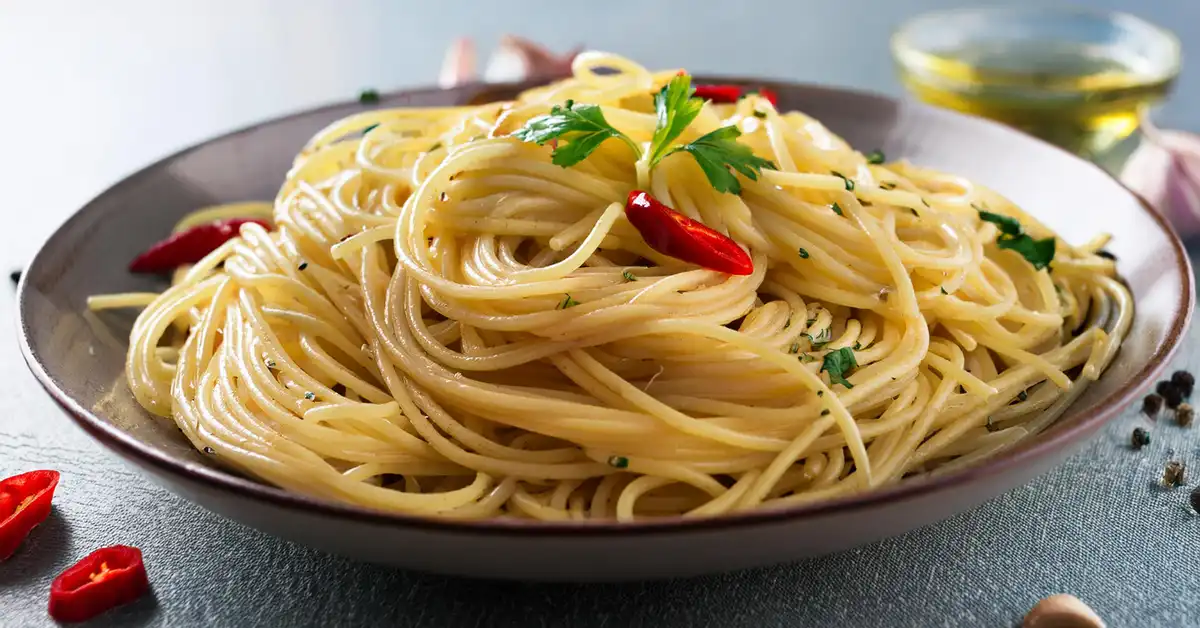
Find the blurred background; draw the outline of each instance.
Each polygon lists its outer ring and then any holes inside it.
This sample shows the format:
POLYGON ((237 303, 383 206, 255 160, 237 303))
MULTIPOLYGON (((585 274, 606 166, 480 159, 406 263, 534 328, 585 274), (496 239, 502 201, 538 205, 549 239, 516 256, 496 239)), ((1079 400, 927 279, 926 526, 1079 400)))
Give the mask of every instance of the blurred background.
MULTIPOLYGON (((35 217, 34 230, 10 259, 26 259, 57 224, 99 191, 149 162, 194 142, 270 117, 356 96, 365 87, 387 90, 435 83, 444 53, 456 36, 474 38, 482 65, 503 32, 528 37, 559 53, 580 45, 622 53, 652 68, 685 66, 694 73, 744 74, 854 87, 898 96, 903 93, 889 51, 889 35, 904 19, 932 10, 985 4, 961 0, 763 0, 734 3, 636 0, 597 2, 504 2, 364 0, 174 0, 54 1, 10 0, 0 3, 0 114, 9 148, 0 152, 0 170, 7 175, 5 204, 35 217)), ((1193 0, 1090 0, 1073 6, 1129 12, 1177 32, 1187 59, 1200 43, 1200 2, 1193 0)), ((1154 116, 1163 127, 1200 131, 1200 74, 1185 67, 1170 99, 1154 116)), ((1053 7, 1063 3, 1017 2, 1008 4, 1053 7)))

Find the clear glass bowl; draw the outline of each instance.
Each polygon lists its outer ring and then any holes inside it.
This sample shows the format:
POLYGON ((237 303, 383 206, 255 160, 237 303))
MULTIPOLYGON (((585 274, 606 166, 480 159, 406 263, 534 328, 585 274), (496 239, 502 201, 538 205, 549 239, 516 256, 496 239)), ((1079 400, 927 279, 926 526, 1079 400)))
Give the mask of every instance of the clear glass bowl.
POLYGON ((1075 8, 990 7, 952 10, 921 15, 902 24, 892 36, 891 48, 901 80, 909 91, 928 103, 998 120, 1026 131, 1090 158, 1104 151, 1134 131, 1145 108, 1167 95, 1181 67, 1180 43, 1171 32, 1130 15, 1075 8))

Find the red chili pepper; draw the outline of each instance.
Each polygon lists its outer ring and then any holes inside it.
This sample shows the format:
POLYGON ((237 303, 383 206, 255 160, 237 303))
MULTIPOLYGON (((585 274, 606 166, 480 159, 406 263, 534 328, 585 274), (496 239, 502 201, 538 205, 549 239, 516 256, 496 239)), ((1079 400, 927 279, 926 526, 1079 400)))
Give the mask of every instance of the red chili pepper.
MULTIPOLYGON (((745 95, 743 88, 735 85, 720 84, 716 85, 697 85, 695 89, 695 96, 704 99, 710 100, 715 103, 732 103, 736 102, 745 95)), ((777 95, 773 90, 766 88, 761 88, 755 91, 773 105, 777 107, 778 101, 777 95)))
POLYGON ((133 547, 118 545, 104 548, 95 551, 61 573, 51 584, 48 610, 51 617, 59 621, 70 622, 84 621, 112 608, 133 601, 145 593, 149 585, 141 551, 133 547))
POLYGON ((742 94, 743 90, 740 86, 732 85, 696 85, 694 96, 704 99, 710 100, 715 103, 733 103, 738 101, 742 94))
POLYGON ((49 515, 54 491, 60 478, 59 472, 50 470, 37 470, 0 480, 0 562, 11 556, 33 528, 44 521, 49 515))
POLYGON ((625 209, 626 216, 652 249, 660 253, 713 270, 736 275, 749 275, 754 271, 753 263, 748 253, 730 238, 666 206, 644 191, 632 190, 629 195, 625 209))
POLYGON ((152 246, 133 260, 129 267, 130 272, 145 273, 157 273, 168 272, 184 264, 196 263, 224 243, 238 235, 241 225, 253 222, 270 230, 269 222, 257 219, 229 219, 211 223, 198 225, 174 234, 152 246))

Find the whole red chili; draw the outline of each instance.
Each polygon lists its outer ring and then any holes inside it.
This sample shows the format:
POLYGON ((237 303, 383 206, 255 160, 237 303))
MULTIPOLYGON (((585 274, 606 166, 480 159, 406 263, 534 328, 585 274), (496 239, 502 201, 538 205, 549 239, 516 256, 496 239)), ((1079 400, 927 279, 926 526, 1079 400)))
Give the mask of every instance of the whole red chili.
MULTIPOLYGON (((700 98, 709 100, 715 103, 735 103, 745 94, 743 88, 737 85, 721 84, 712 85, 696 85, 695 90, 695 96, 700 98)), ((767 100, 774 106, 778 103, 777 94, 772 90, 765 88, 756 89, 758 94, 767 100)))
POLYGON ((660 253, 713 270, 736 275, 749 275, 754 271, 753 263, 748 253, 730 238, 666 206, 644 191, 632 190, 629 195, 625 209, 626 216, 650 248, 660 253))
POLYGON ((4 560, 11 556, 33 528, 44 521, 49 515, 54 491, 60 478, 59 472, 50 470, 37 470, 4 479, 0 483, 0 560, 4 560))
POLYGON ((168 272, 184 264, 196 263, 224 243, 238 235, 241 226, 248 223, 258 224, 267 229, 271 228, 268 222, 257 219, 229 219, 210 223, 198 225, 174 234, 152 246, 133 260, 129 267, 130 272, 147 273, 157 273, 168 272))
POLYGON ((129 546, 118 545, 98 549, 64 571, 52 582, 48 608, 50 616, 58 621, 71 622, 84 621, 112 608, 133 601, 145 593, 149 585, 140 549, 129 546))

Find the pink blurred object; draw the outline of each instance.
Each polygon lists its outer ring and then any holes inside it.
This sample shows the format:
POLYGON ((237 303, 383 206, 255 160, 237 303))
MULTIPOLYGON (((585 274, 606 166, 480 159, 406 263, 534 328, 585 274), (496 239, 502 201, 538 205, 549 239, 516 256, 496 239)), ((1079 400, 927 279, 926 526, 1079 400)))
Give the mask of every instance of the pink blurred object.
MULTIPOLYGON (((582 46, 562 55, 553 53, 544 47, 523 38, 511 35, 503 35, 498 47, 489 58, 482 80, 486 82, 508 82, 537 77, 556 77, 569 75, 574 58, 582 51, 582 46)), ((439 86, 452 87, 459 84, 478 80, 476 47, 472 39, 460 38, 454 42, 447 51, 439 78, 439 86)))
POLYGON ((1143 135, 1141 143, 1126 163, 1120 177, 1123 183, 1140 195, 1173 224, 1181 236, 1200 234, 1200 136, 1184 132, 1158 129, 1147 117, 1141 127, 1143 135))

